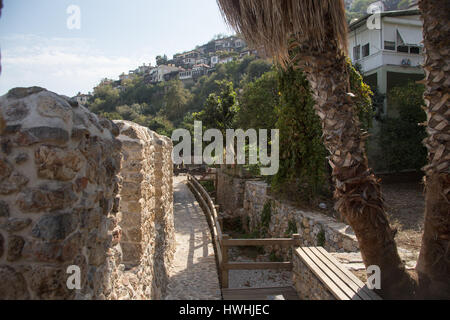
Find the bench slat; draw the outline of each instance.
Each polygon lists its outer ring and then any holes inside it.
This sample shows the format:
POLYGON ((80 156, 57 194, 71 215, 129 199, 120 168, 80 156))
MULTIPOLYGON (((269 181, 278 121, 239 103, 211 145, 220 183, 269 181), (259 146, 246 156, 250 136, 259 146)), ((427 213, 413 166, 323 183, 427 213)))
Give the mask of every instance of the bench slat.
POLYGON ((325 264, 319 259, 316 256, 313 252, 313 248, 307 247, 303 249, 314 262, 338 287, 352 300, 361 300, 361 299, 347 284, 334 274, 334 272, 325 264))
POLYGON ((366 284, 365 284, 358 278, 349 270, 341 265, 336 258, 329 254, 324 248, 320 247, 317 249, 322 252, 332 263, 338 267, 340 267, 341 271, 345 274, 356 284, 368 295, 370 296, 372 300, 382 300, 374 291, 369 289, 366 284))
POLYGON ((342 300, 351 300, 322 270, 313 262, 303 248, 298 248, 297 251, 303 261, 311 270, 324 284, 332 293, 337 299, 342 300))
POLYGON ((359 286, 342 271, 343 266, 337 266, 328 259, 329 253, 325 253, 317 248, 310 248, 311 250, 316 256, 319 259, 329 268, 334 272, 334 274, 338 277, 357 295, 363 300, 373 300, 370 296, 362 290, 362 286, 359 286))

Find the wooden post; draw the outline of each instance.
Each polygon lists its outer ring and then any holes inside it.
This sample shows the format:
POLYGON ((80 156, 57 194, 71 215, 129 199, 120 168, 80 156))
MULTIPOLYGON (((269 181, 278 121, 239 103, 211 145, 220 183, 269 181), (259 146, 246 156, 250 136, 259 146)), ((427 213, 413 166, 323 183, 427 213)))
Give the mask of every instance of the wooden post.
MULTIPOLYGON (((222 275, 222 288, 227 288, 229 287, 228 268, 227 270, 226 266, 228 263, 228 246, 224 245, 223 246, 223 242, 221 243, 222 259, 221 273, 222 275)), ((230 239, 230 236, 226 234, 223 234, 222 239, 226 240, 230 239)))
POLYGON ((221 230, 225 230, 223 228, 223 218, 219 216, 218 219, 218 220, 221 230))
POLYGON ((299 247, 301 244, 300 235, 298 234, 293 234, 292 236, 294 243, 294 247, 299 247))

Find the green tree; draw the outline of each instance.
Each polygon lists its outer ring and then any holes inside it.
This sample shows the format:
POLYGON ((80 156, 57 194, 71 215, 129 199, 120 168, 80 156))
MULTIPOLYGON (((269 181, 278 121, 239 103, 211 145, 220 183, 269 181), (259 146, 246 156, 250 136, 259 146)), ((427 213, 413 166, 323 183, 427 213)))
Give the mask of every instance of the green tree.
POLYGON ((321 140, 322 133, 320 121, 314 110, 314 103, 308 82, 303 72, 291 68, 285 71, 279 69, 278 77, 280 96, 280 103, 277 113, 278 119, 276 126, 280 131, 280 168, 277 174, 272 178, 272 186, 275 191, 282 191, 285 196, 292 197, 298 200, 307 201, 312 201, 326 189, 326 150, 321 140))
POLYGON ((205 128, 213 128, 221 130, 222 133, 225 133, 226 129, 229 129, 233 127, 234 118, 238 109, 237 95, 233 87, 233 83, 224 79, 223 81, 217 81, 217 85, 219 86, 218 94, 214 93, 210 94, 206 101, 204 110, 198 113, 194 114, 194 119, 202 121, 205 128))
POLYGON ((363 15, 367 14, 367 9, 371 3, 376 2, 373 0, 354 0, 350 8, 350 12, 362 14, 363 15))
POLYGON ((279 104, 278 83, 277 73, 275 71, 271 71, 264 74, 259 78, 252 82, 246 83, 239 98, 239 109, 237 113, 237 118, 236 123, 239 128, 246 129, 252 128, 255 129, 270 129, 275 128, 275 124, 277 120, 276 108, 279 104))
POLYGON ((166 54, 162 55, 164 56, 158 55, 156 58, 156 62, 157 66, 164 65, 166 65, 168 62, 168 58, 166 54))
POLYGON ((249 81, 252 81, 260 77, 265 73, 271 70, 272 66, 272 64, 264 60, 260 59, 253 61, 249 63, 247 70, 248 76, 249 81))
POLYGON ((188 104, 189 104, 192 98, 192 94, 188 90, 184 88, 183 83, 179 80, 173 80, 167 83, 166 92, 164 96, 164 103, 163 108, 160 112, 161 114, 171 121, 178 123, 182 121, 186 112, 188 104))
POLYGON ((119 91, 109 84, 107 85, 101 85, 97 86, 94 90, 93 99, 92 97, 93 102, 90 106, 90 110, 94 112, 110 112, 114 111, 116 105, 119 100, 119 91))
POLYGON ((427 152, 421 141, 426 138, 425 128, 419 124, 426 122, 426 114, 421 107, 425 105, 423 98, 424 86, 410 81, 407 85, 393 88, 389 94, 389 100, 394 112, 398 114, 398 117, 390 116, 382 118, 378 138, 378 142, 383 149, 380 160, 383 162, 388 170, 397 172, 406 169, 411 169, 420 170, 426 163, 427 152))
POLYGON ((385 0, 383 1, 386 7, 386 10, 390 11, 393 10, 397 10, 399 7, 399 5, 402 0, 385 0))

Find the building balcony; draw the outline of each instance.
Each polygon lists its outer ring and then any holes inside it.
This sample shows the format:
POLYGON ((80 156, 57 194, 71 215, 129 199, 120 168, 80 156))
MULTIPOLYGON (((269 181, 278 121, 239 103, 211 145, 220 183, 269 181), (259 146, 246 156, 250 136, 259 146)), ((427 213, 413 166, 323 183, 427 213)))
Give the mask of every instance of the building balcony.
POLYGON ((407 68, 421 68, 424 61, 424 57, 423 54, 413 54, 387 50, 381 50, 373 54, 355 61, 354 62, 355 65, 357 63, 361 65, 362 72, 367 73, 377 69, 383 66, 395 66, 407 68))

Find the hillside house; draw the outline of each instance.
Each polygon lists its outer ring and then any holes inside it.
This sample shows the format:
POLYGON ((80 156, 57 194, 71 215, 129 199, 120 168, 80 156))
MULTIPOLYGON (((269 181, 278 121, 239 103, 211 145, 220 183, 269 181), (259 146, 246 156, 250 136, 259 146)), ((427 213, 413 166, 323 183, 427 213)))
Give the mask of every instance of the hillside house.
MULTIPOLYGON (((348 50, 352 60, 353 64, 358 65, 364 76, 365 82, 369 84, 372 88, 378 88, 379 92, 386 94, 395 86, 406 84, 410 80, 416 81, 421 80, 424 76, 424 72, 421 66, 424 60, 423 49, 422 23, 419 10, 414 10, 391 11, 380 13, 380 28, 368 27, 369 15, 351 24, 349 28, 349 45, 348 50)), ((384 106, 384 114, 389 113, 387 99, 384 106)))
POLYGON ((167 77, 165 76, 171 74, 177 73, 180 72, 180 68, 175 66, 176 65, 161 65, 151 70, 150 74, 146 77, 148 82, 152 83, 156 83, 166 81, 167 77))
POLYGON ((228 52, 235 51, 239 51, 243 49, 247 46, 246 41, 236 36, 232 36, 225 38, 216 40, 215 43, 215 51, 224 51, 228 52))
POLYGON ((223 64, 228 63, 234 61, 235 57, 231 56, 229 57, 219 59, 219 64, 223 64))
POLYGON ((88 100, 90 99, 92 95, 88 94, 83 94, 80 92, 74 97, 73 97, 79 104, 83 105, 87 104, 88 100))
POLYGON ((210 63, 211 67, 213 67, 219 63, 219 56, 215 55, 211 57, 210 63))
POLYGON ((193 78, 192 74, 192 70, 184 70, 186 71, 181 71, 179 74, 179 79, 183 81, 189 80, 193 78))

